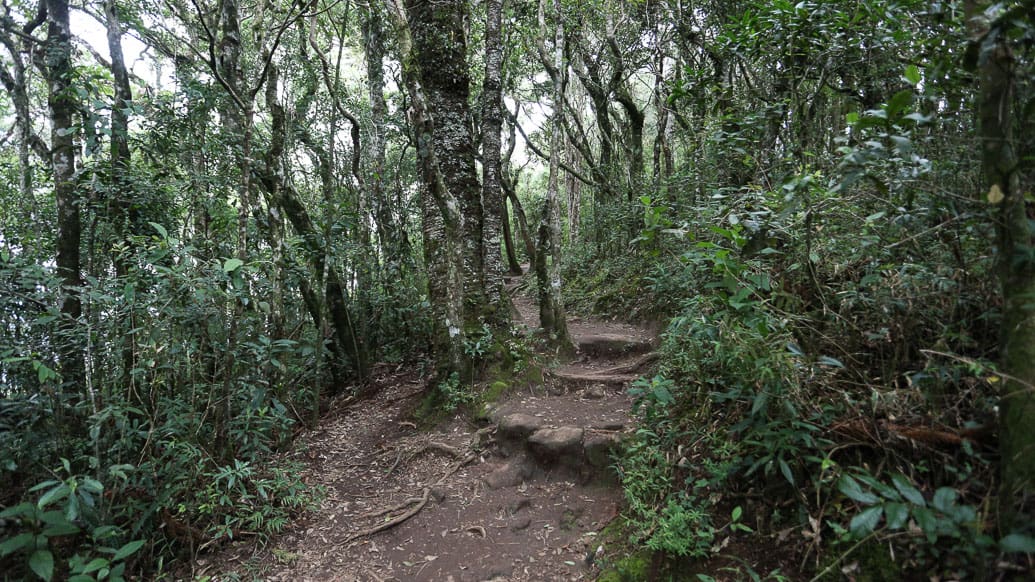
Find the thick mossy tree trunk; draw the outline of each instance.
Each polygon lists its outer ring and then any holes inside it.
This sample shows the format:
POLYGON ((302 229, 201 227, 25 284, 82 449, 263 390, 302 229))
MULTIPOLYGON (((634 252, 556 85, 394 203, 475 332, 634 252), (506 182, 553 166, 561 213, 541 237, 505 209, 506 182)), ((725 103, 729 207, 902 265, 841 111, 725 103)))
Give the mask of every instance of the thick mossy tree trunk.
POLYGON ((407 17, 413 45, 414 60, 432 121, 431 143, 445 187, 457 201, 463 218, 460 228, 463 254, 463 288, 464 324, 467 329, 478 328, 489 316, 489 303, 486 290, 484 255, 484 213, 481 188, 476 171, 474 142, 471 134, 472 120, 469 102, 470 82, 465 25, 467 18, 467 2, 463 0, 444 0, 433 2, 422 0, 406 0, 407 17))
MULTIPOLYGON (((971 39, 986 52, 978 58, 980 81, 977 104, 983 166, 987 181, 986 200, 998 208, 997 229, 999 273, 1002 286, 1003 308, 1001 335, 1001 364, 1005 379, 1000 404, 1000 438, 1002 487, 1000 493, 1000 525, 1004 533, 1031 521, 1030 513, 1033 509, 1032 496, 1035 491, 1035 257, 1035 233, 1032 226, 1035 204, 1025 197, 1032 185, 1022 186, 1016 135, 1016 65, 1006 32, 988 28, 982 6, 967 2, 971 39), (990 33, 996 41, 987 43, 990 33)), ((1034 128, 1026 124, 1021 133, 1029 134, 1034 128)))
POLYGON ((464 372, 464 285, 463 280, 464 262, 462 242, 463 217, 460 203, 446 184, 435 146, 435 128, 422 80, 405 9, 401 0, 387 0, 389 14, 396 32, 404 85, 410 99, 409 118, 416 146, 421 185, 422 226, 425 258, 428 274, 428 288, 435 326, 432 339, 439 379, 443 380, 452 372, 464 372))
POLYGON ((483 181, 482 200, 484 215, 482 250, 483 254, 482 261, 487 304, 486 319, 494 328, 503 329, 509 324, 509 311, 502 278, 501 231, 505 204, 501 187, 501 135, 503 118, 502 111, 502 63, 503 51, 501 33, 502 8, 503 0, 486 0, 485 49, 485 73, 482 97, 482 157, 483 181))

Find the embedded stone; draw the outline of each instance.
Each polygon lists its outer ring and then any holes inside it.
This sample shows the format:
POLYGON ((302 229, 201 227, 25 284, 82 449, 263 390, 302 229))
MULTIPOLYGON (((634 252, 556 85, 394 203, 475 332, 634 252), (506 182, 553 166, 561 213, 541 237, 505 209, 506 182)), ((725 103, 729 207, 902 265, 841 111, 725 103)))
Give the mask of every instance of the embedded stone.
POLYGON ((483 482, 491 489, 498 489, 520 485, 523 482, 532 476, 533 470, 529 463, 524 459, 514 459, 482 478, 483 482))
POLYGON ((601 468, 610 465, 612 453, 618 448, 620 442, 617 435, 609 434, 591 434, 586 437, 583 445, 585 458, 590 465, 597 468, 601 468))
POLYGON ((527 414, 519 413, 513 413, 501 419, 498 426, 500 435, 503 439, 509 439, 520 440, 526 438, 542 427, 543 423, 542 419, 527 414))
POLYGON ((562 427, 554 429, 539 429, 529 437, 528 442, 533 451, 546 459, 555 460, 560 457, 580 453, 584 431, 582 428, 570 427, 562 427))

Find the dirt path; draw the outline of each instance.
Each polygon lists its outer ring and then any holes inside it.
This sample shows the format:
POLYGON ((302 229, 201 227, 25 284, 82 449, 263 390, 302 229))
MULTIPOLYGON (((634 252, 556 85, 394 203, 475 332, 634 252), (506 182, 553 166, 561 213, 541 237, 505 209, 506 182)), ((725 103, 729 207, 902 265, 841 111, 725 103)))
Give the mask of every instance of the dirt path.
MULTIPOLYGON (((618 323, 573 319, 569 326, 581 352, 577 361, 548 373, 546 383, 511 395, 494 407, 490 426, 474 426, 458 417, 431 433, 420 432, 407 420, 422 391, 414 373, 401 369, 381 369, 376 381, 383 387, 373 399, 338 411, 304 437, 308 481, 324 485, 329 493, 320 511, 293 527, 264 550, 246 546, 227 550, 208 563, 200 561, 200 574, 231 570, 268 580, 385 581, 469 581, 592 580, 597 574, 598 533, 617 515, 622 493, 609 469, 609 453, 623 432, 631 429, 630 400, 623 389, 650 360, 650 336, 646 330, 618 323)), ((538 325, 534 304, 517 293, 514 303, 529 328, 538 325)))

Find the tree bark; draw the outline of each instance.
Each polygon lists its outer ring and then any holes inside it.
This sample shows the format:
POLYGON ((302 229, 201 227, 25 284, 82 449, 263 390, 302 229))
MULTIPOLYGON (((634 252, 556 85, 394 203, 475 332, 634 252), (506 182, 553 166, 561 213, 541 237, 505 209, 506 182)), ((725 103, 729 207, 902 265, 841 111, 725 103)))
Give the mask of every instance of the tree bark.
POLYGON ((523 274, 523 270, 517 256, 515 248, 508 209, 508 203, 505 198, 501 207, 502 213, 501 220, 504 242, 505 253, 507 258, 508 274, 518 276, 523 274))
MULTIPOLYGON (((113 219, 116 223, 115 227, 124 240, 133 230, 132 203, 129 182, 127 178, 131 160, 131 153, 128 138, 129 115, 128 110, 132 105, 133 97, 122 48, 122 30, 115 0, 104 0, 107 39, 110 56, 110 67, 114 81, 114 97, 112 107, 110 157, 113 191, 110 201, 113 219)), ((125 268, 121 261, 116 261, 117 270, 121 267, 123 276, 125 268)))
MULTIPOLYGON (((514 124, 508 124, 508 138, 506 151, 502 156, 500 170, 500 186, 503 193, 501 208, 502 213, 501 218, 509 274, 514 275, 520 275, 524 273, 517 255, 508 207, 508 200, 512 187, 510 175, 511 160, 516 144, 514 124)), ((530 262, 534 260, 534 253, 528 256, 530 262)), ((527 239, 527 224, 523 234, 527 239)))
MULTIPOLYGON (((131 154, 128 137, 129 127, 129 110, 132 105, 133 97, 122 48, 122 29, 115 0, 104 0, 107 39, 110 57, 110 67, 114 82, 114 95, 111 118, 110 172, 108 203, 108 213, 119 242, 130 246, 137 221, 133 204, 133 186, 129 177, 131 154)), ((134 348, 132 339, 133 321, 131 312, 122 324, 127 330, 121 338, 122 384, 135 394, 132 372, 135 366, 134 348)), ((116 249, 111 255, 117 277, 125 277, 129 270, 129 263, 116 249)))
POLYGON ((487 319, 494 328, 502 328, 508 325, 510 311, 507 307, 502 275, 501 244, 501 222, 504 215, 504 203, 501 186, 501 135, 503 119, 502 110, 502 51, 501 25, 503 0, 486 0, 485 51, 485 74, 482 96, 482 200, 484 216, 482 249, 487 311, 487 319))
POLYGON ((362 27, 365 60, 367 75, 367 88, 371 110, 371 126, 366 138, 368 186, 376 220, 379 243, 386 263, 398 267, 407 261, 410 249, 403 245, 405 239, 397 235, 403 227, 396 221, 385 192, 386 150, 385 125, 387 121, 387 105, 384 95, 384 66, 385 44, 382 16, 376 5, 371 5, 365 9, 362 27))
POLYGON ((414 135, 421 181, 421 198, 425 260, 427 265, 429 297, 434 313, 435 326, 432 349, 436 356, 436 365, 439 379, 444 380, 453 372, 462 372, 464 367, 463 272, 464 264, 461 240, 463 221, 460 203, 446 185, 435 145, 435 126, 423 87, 420 66, 414 48, 406 12, 401 0, 386 0, 397 38, 404 85, 410 100, 408 115, 414 135))
POLYGON ((72 72, 69 9, 67 0, 46 0, 48 31, 46 42, 46 70, 48 86, 48 102, 51 126, 51 155, 58 220, 57 224, 56 259, 57 272, 62 282, 62 331, 66 334, 61 340, 61 370, 65 383, 83 388, 85 368, 83 352, 77 341, 77 323, 82 313, 80 289, 82 285, 80 248, 81 240, 81 221, 80 202, 75 183, 75 159, 73 115, 75 110, 75 103, 71 95, 70 83, 72 72))
POLYGON ((479 327, 487 314, 488 299, 486 292, 484 258, 484 211, 482 203, 482 191, 475 168, 475 150, 471 132, 472 123, 469 102, 470 82, 464 24, 467 16, 467 0, 443 0, 436 2, 421 0, 406 0, 406 11, 419 78, 427 104, 427 113, 433 118, 431 140, 443 184, 458 202, 463 219, 460 223, 463 264, 464 325, 469 328, 479 327))
MULTIPOLYGON (((999 500, 1001 529, 1006 533, 1023 523, 1030 523, 1030 517, 1022 517, 1032 510, 1031 497, 1035 490, 1035 300, 1035 262, 1032 258, 1035 247, 1035 236, 1029 223, 1035 214, 1035 204, 1025 198, 1027 189, 1022 185, 1013 112, 1016 108, 1016 71, 1014 57, 1005 31, 996 31, 995 41, 980 60, 977 108, 983 167, 988 186, 987 201, 998 207, 997 231, 999 276, 1004 300, 1001 332, 1002 368, 1005 378, 1000 405, 1000 440, 1002 483, 999 500)), ((974 2, 967 2, 966 6, 972 41, 981 45, 990 31, 982 11, 974 2)), ((1026 126, 1021 130, 1028 134, 1033 128, 1026 126)))
MULTIPOLYGON (((548 334, 553 347, 560 353, 567 355, 574 353, 574 347, 566 325, 566 314, 561 293, 562 283, 560 270, 561 258, 561 222, 558 190, 559 176, 559 163, 563 145, 561 130, 566 71, 567 67, 564 60, 564 36, 563 21, 559 0, 553 0, 553 8, 556 25, 554 36, 554 68, 557 74, 553 76, 553 108, 550 144, 550 160, 546 202, 538 231, 538 245, 535 263, 535 268, 538 287, 541 326, 548 334)), ((545 0, 540 0, 538 17, 541 37, 546 38, 545 0)))

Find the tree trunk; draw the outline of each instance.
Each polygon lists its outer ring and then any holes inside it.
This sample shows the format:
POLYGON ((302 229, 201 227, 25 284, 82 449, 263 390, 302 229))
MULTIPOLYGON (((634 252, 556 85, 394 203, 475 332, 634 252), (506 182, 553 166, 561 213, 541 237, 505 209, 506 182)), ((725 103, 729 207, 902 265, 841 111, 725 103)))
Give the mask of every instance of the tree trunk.
POLYGON ((517 219, 520 233, 522 239, 525 247, 526 254, 530 263, 534 264, 536 260, 536 248, 535 243, 532 237, 526 214, 520 201, 516 193, 515 186, 509 179, 504 176, 501 184, 514 209, 514 213, 517 219))
POLYGON ((425 260, 427 264, 429 297, 434 313, 435 328, 432 347, 437 359, 436 365, 439 379, 444 380, 452 372, 462 373, 464 367, 463 272, 464 264, 461 240, 463 221, 460 203, 446 185, 434 145, 435 127, 421 81, 421 75, 410 32, 407 15, 401 0, 387 0, 399 47, 403 81, 410 100, 409 119, 414 135, 421 182, 421 198, 425 260))
MULTIPOLYGON (((579 240, 581 225, 581 208, 582 202, 581 198, 582 184, 577 178, 569 173, 566 173, 564 182, 567 193, 567 218, 569 243, 574 244, 579 240)), ((565 157, 570 166, 577 167, 576 151, 568 136, 565 136, 565 157)))
MULTIPOLYGON (((556 30, 554 36, 554 67, 558 74, 553 76, 553 118, 551 126, 549 171, 546 201, 538 231, 538 244, 535 266, 538 289, 541 327, 548 333, 552 344, 558 352, 567 355, 574 353, 574 347, 567 328, 565 310, 561 293, 562 285, 560 270, 561 256, 561 222, 558 190, 560 157, 562 153, 563 142, 561 129, 566 70, 564 59, 564 31, 559 0, 553 0, 553 7, 556 20, 556 30)), ((546 36, 545 10, 545 0, 540 0, 538 16, 542 38, 546 36)))
POLYGON ((371 110, 371 126, 366 139, 368 185, 376 219, 379 242, 386 263, 398 267, 407 261, 410 249, 400 246, 405 240, 397 235, 403 227, 397 223, 385 193, 386 148, 385 125, 387 121, 387 105, 384 95, 384 66, 385 44, 382 17, 376 5, 371 5, 365 9, 362 27, 367 78, 367 87, 371 110))
MULTIPOLYGON (((108 209, 109 218, 117 235, 116 240, 121 243, 131 244, 136 222, 135 212, 133 208, 133 185, 129 178, 131 155, 128 138, 129 124, 129 111, 133 98, 122 47, 122 30, 115 0, 105 0, 104 5, 107 37, 114 88, 114 98, 112 103, 110 158, 111 174, 109 182, 108 209)), ((134 327, 131 312, 123 324, 127 332, 121 337, 122 383, 131 393, 135 393, 132 371, 135 365, 132 331, 134 327)), ((111 255, 117 277, 125 277, 128 273, 128 263, 117 249, 111 255)))
MULTIPOLYGON (((265 172, 261 175, 261 183, 265 191, 270 194, 273 203, 280 207, 296 232, 303 240, 312 273, 326 273, 325 294, 325 304, 332 333, 327 339, 329 350, 333 357, 331 361, 332 391, 337 392, 347 382, 346 364, 351 365, 358 377, 365 378, 369 375, 369 358, 364 338, 357 330, 350 312, 346 287, 335 263, 327 260, 326 242, 291 184, 287 181, 283 161, 286 137, 288 131, 286 115, 283 105, 277 101, 278 76, 276 67, 270 67, 266 90, 267 105, 270 109, 271 127, 270 147, 266 154, 265 172)), ((330 173, 330 160, 325 159, 320 162, 320 174, 330 173)), ((324 316, 314 317, 314 323, 319 330, 324 316)))
MULTIPOLYGON (((18 135, 19 189, 22 197, 35 212, 36 200, 34 190, 34 172, 30 153, 35 153, 43 164, 49 168, 52 162, 51 150, 38 134, 34 133, 28 90, 25 61, 13 32, 3 25, 5 29, 4 34, 0 36, 0 41, 8 51, 11 62, 11 72, 4 67, 0 67, 0 79, 13 104, 18 135)), ((38 217, 34 215, 31 224, 38 224, 38 217)), ((23 30, 20 34, 28 34, 23 30)))
POLYGON ((69 9, 67 0, 46 0, 48 31, 46 43, 46 69, 48 85, 48 103, 51 125, 51 155, 54 178, 54 189, 58 216, 56 246, 56 268, 62 283, 62 330, 66 336, 60 339, 61 353, 61 372, 66 383, 84 389, 85 362, 82 349, 77 342, 77 323, 82 313, 80 290, 82 285, 80 248, 81 238, 81 224, 80 201, 76 190, 73 116, 76 102, 71 98, 70 82, 72 73, 69 9))
POLYGON ((421 0, 406 0, 407 19, 412 36, 415 62, 430 116, 433 120, 431 142, 444 186, 459 203, 459 211, 463 217, 460 227, 463 262, 463 323, 468 328, 478 328, 487 315, 488 300, 486 291, 483 243, 484 237, 484 214, 481 189, 475 167, 475 151, 470 129, 472 125, 469 103, 470 80, 464 24, 467 14, 467 0, 444 0, 434 3, 421 0))
POLYGON ((501 207, 502 213, 501 220, 504 242, 509 274, 517 276, 524 274, 522 268, 516 254, 508 209, 508 203, 505 198, 501 207))
MULTIPOLYGON (((1032 258, 1035 247, 1035 236, 1029 223, 1035 214, 1035 204, 1025 199, 1028 188, 1022 187, 1015 133, 1015 61, 1005 33, 997 30, 994 44, 982 58, 977 106, 983 166, 988 185, 987 200, 999 208, 997 227, 999 273, 1004 300, 1001 332, 1002 368, 1005 379, 1000 403, 1002 483, 1000 494, 1000 525, 1005 533, 1024 523, 1030 523, 1030 518, 1022 517, 1032 510, 1030 497, 1035 490, 1035 300, 1035 262, 1032 258)), ((981 45, 989 31, 983 15, 974 2, 967 2, 967 9, 973 41, 981 45)), ((1023 127, 1022 132, 1030 133, 1032 127, 1023 127)))
POLYGON ((485 74, 482 96, 482 200, 484 216, 483 231, 483 263, 487 310, 487 318, 494 328, 502 328, 509 324, 509 309, 505 305, 505 293, 502 276, 501 245, 500 234, 504 203, 501 186, 501 176, 502 86, 501 74, 502 62, 501 14, 503 0, 486 0, 485 51, 485 74))
MULTIPOLYGON (((127 178, 131 160, 131 154, 128 138, 129 115, 128 110, 132 105, 133 97, 121 44, 122 33, 120 21, 114 0, 105 0, 104 5, 107 37, 112 75, 114 80, 114 95, 111 118, 111 134, 110 157, 113 191, 110 201, 111 206, 110 210, 116 231, 122 234, 119 238, 126 239, 133 230, 133 218, 130 214, 132 207, 130 184, 127 178)), ((116 268, 122 270, 124 276, 125 266, 121 261, 116 261, 116 268)))
MULTIPOLYGON (((508 128, 509 134, 508 147, 501 164, 501 184, 505 197, 505 202, 509 199, 514 211, 515 218, 517 219, 518 233, 521 237, 529 263, 534 265, 536 256, 534 243, 532 239, 525 212, 517 196, 516 189, 517 174, 511 176, 511 160, 516 144, 516 126, 517 122, 516 115, 510 117, 508 128)), ((515 255, 514 261, 511 265, 511 273, 521 274, 521 267, 515 255)), ((513 247, 513 237, 511 237, 511 248, 510 252, 515 254, 513 247)), ((503 209, 506 210, 506 202, 503 209)))

